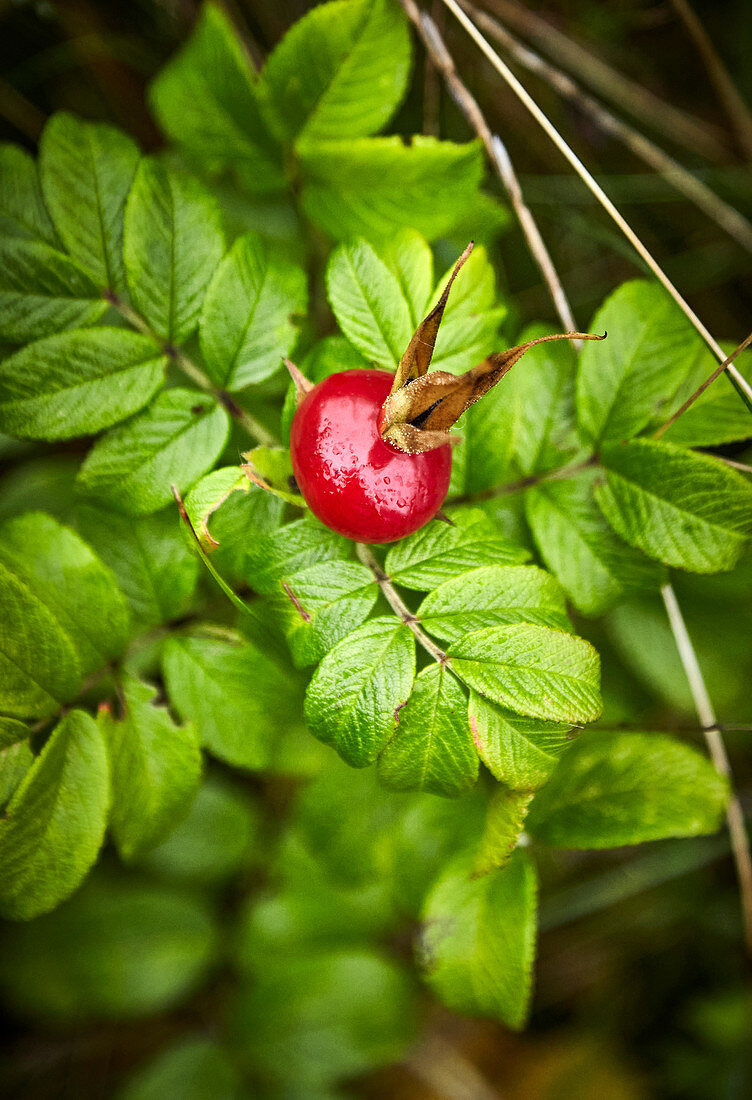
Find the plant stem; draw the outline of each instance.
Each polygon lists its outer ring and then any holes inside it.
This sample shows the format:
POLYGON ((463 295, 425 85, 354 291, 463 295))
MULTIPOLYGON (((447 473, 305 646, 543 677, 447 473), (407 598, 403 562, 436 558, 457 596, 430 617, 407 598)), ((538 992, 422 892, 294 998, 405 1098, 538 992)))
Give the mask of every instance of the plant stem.
POLYGON ((389 605, 395 613, 410 629, 418 641, 431 657, 442 665, 446 665, 448 661, 447 654, 436 645, 420 626, 418 620, 401 598, 370 549, 366 544, 356 543, 356 551, 359 558, 364 565, 371 570, 377 583, 389 605))
POLYGON ((710 754, 717 771, 728 780, 731 792, 727 806, 726 817, 740 889, 745 942, 748 954, 752 957, 752 855, 740 801, 733 788, 731 768, 721 733, 690 636, 672 585, 668 583, 662 586, 661 593, 682 664, 685 672, 710 754))
POLYGON ((660 438, 672 425, 700 396, 710 385, 728 366, 734 359, 752 343, 752 332, 747 337, 717 369, 707 378, 669 419, 657 429, 652 438, 656 439, 660 438))
POLYGON ((453 499, 450 503, 454 505, 479 502, 509 495, 529 489, 545 482, 566 479, 597 465, 599 460, 597 455, 590 455, 587 459, 574 462, 545 473, 526 476, 515 481, 453 499))
MULTIPOLYGON (((680 308, 719 361, 724 364, 726 357, 720 346, 674 285, 650 252, 595 179, 537 103, 455 0, 442 0, 519 99, 573 168, 680 308)), ((752 387, 732 364, 725 366, 725 372, 746 405, 752 413, 752 387)))
POLYGON ((533 216, 524 199, 520 184, 507 150, 500 138, 492 132, 478 104, 459 77, 454 62, 445 45, 435 22, 428 14, 419 10, 413 0, 400 0, 401 5, 423 41, 430 58, 443 77, 451 95, 473 129, 483 142, 489 157, 507 192, 534 259, 540 270, 562 323, 569 332, 577 329, 570 305, 550 255, 533 216))
POLYGON ((522 66, 543 79, 551 87, 595 122, 600 129, 625 145, 633 154, 653 168, 665 180, 683 194, 745 249, 752 252, 752 224, 738 211, 717 195, 704 183, 656 144, 581 89, 575 80, 523 44, 493 17, 463 0, 463 7, 489 36, 500 44, 522 66))
POLYGON ((277 438, 269 431, 250 413, 239 405, 229 393, 216 387, 204 373, 182 349, 161 340, 142 316, 113 291, 107 290, 103 296, 136 330, 149 337, 159 344, 163 351, 181 371, 205 392, 211 394, 225 409, 261 446, 274 447, 279 445, 277 438))

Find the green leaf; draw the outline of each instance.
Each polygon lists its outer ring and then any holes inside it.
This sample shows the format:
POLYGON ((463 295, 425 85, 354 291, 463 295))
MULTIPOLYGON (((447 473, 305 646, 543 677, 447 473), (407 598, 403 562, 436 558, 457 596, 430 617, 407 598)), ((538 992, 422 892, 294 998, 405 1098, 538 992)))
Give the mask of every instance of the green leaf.
POLYGON ((400 620, 390 616, 370 620, 339 642, 324 658, 309 684, 306 696, 306 717, 312 732, 322 741, 333 746, 345 761, 355 767, 363 767, 374 761, 396 727, 400 709, 406 702, 412 689, 415 672, 415 643, 413 634, 400 620))
POLYGON ((16 437, 55 440, 94 434, 139 411, 162 385, 168 361, 150 338, 120 328, 100 328, 55 335, 31 344, 0 363, 0 427, 16 437))
POLYGON ((186 634, 169 638, 163 650, 163 674, 172 706, 182 719, 195 724, 201 744, 214 755, 233 766, 255 770, 266 768, 273 763, 280 734, 295 721, 297 703, 293 684, 265 654, 233 634, 218 637, 186 634))
POLYGON ((245 46, 219 3, 204 3, 192 35, 180 52, 163 69, 150 88, 150 104, 162 128, 172 140, 182 145, 201 160, 243 165, 252 170, 254 188, 260 191, 283 187, 282 154, 262 118, 257 79, 245 46))
MULTIPOLYGON (((13 466, 0 479, 0 520, 24 513, 28 508, 31 500, 36 507, 66 523, 72 517, 76 498, 74 490, 75 478, 79 465, 78 457, 57 453, 39 456, 13 466)), ((21 444, 25 450, 27 445, 21 444)))
POLYGON ((497 790, 489 804, 484 831, 479 844, 475 859, 474 871, 476 875, 483 875, 507 864, 520 839, 529 807, 534 796, 534 792, 525 790, 508 790, 504 788, 497 790))
POLYGON ((293 491, 292 486, 296 486, 291 459, 290 452, 287 448, 272 448, 259 446, 243 454, 244 462, 242 468, 247 479, 264 492, 274 495, 283 501, 301 508, 306 508, 305 500, 299 492, 293 491))
POLYGON ((534 866, 525 853, 517 850, 503 868, 479 878, 471 879, 472 857, 464 855, 452 862, 440 877, 426 901, 420 954, 427 982, 442 1003, 453 1011, 474 1016, 489 1016, 516 1030, 522 1027, 527 1017, 531 988, 536 936, 537 886, 534 866))
POLYGON ((47 123, 40 142, 40 173, 45 199, 61 238, 74 261, 87 271, 99 286, 121 292, 125 284, 123 265, 123 221, 126 200, 141 156, 133 141, 116 128, 106 124, 85 122, 66 112, 58 112, 47 123))
MULTIPOLYGON (((431 363, 431 369, 439 369, 458 374, 470 369, 492 352, 499 350, 499 328, 508 311, 506 306, 497 302, 495 273, 483 247, 477 245, 454 281, 448 303, 436 341, 435 351, 431 363)), ((445 273, 436 290, 432 304, 436 303, 452 273, 451 269, 445 273)))
POLYGON ((415 331, 429 310, 429 304, 433 283, 433 257, 430 247, 419 233, 411 229, 404 229, 385 242, 381 250, 381 258, 398 282, 401 293, 408 305, 411 334, 415 331))
POLYGON ((347 541, 314 519, 305 518, 288 524, 260 539, 249 547, 246 564, 248 582, 258 593, 270 595, 279 593, 279 580, 311 565, 331 560, 341 560, 349 556, 350 546, 347 541))
POLYGON ((8 143, 0 143, 0 231, 4 237, 20 237, 56 246, 60 243, 44 202, 36 164, 32 156, 21 147, 8 143))
POLYGON ((301 667, 317 664, 332 647, 364 621, 372 609, 378 595, 378 589, 371 571, 358 563, 334 561, 311 566, 289 575, 280 583, 283 593, 274 603, 282 611, 285 633, 296 666, 301 667))
POLYGON ((575 477, 543 483, 525 493, 525 514, 545 564, 556 576, 577 609, 587 615, 598 615, 607 610, 630 589, 656 587, 660 584, 661 572, 655 565, 616 536, 593 499, 593 483, 599 476, 596 471, 586 471, 575 477))
POLYGON ((34 718, 46 717, 58 710, 61 703, 69 701, 77 694, 81 681, 81 669, 74 645, 58 620, 26 583, 0 562, 0 710, 11 716, 34 718))
MULTIPOLYGON (((34 762, 34 757, 27 741, 17 737, 15 741, 8 742, 4 739, 0 743, 0 810, 3 810, 28 772, 34 762)), ((8 736, 10 727, 6 724, 14 720, 8 719, 0 719, 0 733, 4 738, 8 736)), ((21 723, 17 723, 24 737, 28 736, 29 729, 21 723)))
POLYGON ((16 719, 4 716, 0 716, 0 750, 6 749, 28 738, 30 733, 29 727, 24 723, 16 719))
POLYGON ((523 717, 510 710, 500 707, 476 692, 470 691, 469 721, 477 751, 484 763, 494 776, 508 787, 517 790, 528 790, 540 787, 548 780, 563 750, 571 744, 570 723, 558 723, 523 717))
POLYGON ((197 482, 185 498, 185 508, 194 530, 203 549, 208 553, 216 549, 220 544, 209 531, 208 524, 210 519, 232 493, 238 491, 247 495, 251 487, 247 476, 237 467, 222 467, 206 475, 197 482))
POLYGON ((262 490, 250 483, 244 473, 248 492, 233 492, 211 517, 211 533, 220 545, 214 550, 213 561, 223 575, 241 583, 247 583, 245 564, 250 547, 279 527, 284 506, 283 501, 273 493, 262 490))
POLYGON ((385 561, 385 569, 390 578, 400 586, 421 591, 429 591, 446 581, 476 567, 494 564, 504 565, 524 562, 530 556, 523 547, 515 545, 499 534, 496 526, 478 509, 452 513, 452 525, 436 519, 389 549, 385 561))
MULTIPOLYGON (((666 441, 685 447, 708 447, 749 439, 752 435, 752 422, 749 411, 733 387, 728 377, 721 377, 711 384, 683 414, 668 428, 663 437, 666 441)), ((717 365, 715 357, 709 351, 701 360, 694 376, 688 380, 691 385, 682 388, 681 399, 673 402, 677 407, 706 379, 712 374, 717 365)), ((748 381, 752 380, 752 356, 744 352, 735 362, 736 367, 748 381)), ((729 353, 733 348, 723 348, 729 353)))
POLYGON ((6 918, 28 920, 52 909, 77 888, 95 861, 103 840, 108 804, 108 768, 105 748, 95 722, 85 712, 73 710, 61 720, 15 793, 0 823, 0 914, 6 918))
POLYGON ((415 1028, 413 991, 406 975, 396 964, 369 950, 339 949, 287 960, 284 967, 270 966, 242 991, 234 1006, 231 1029, 237 1044, 266 1078, 287 1082, 294 1095, 316 1097, 316 1087, 344 1077, 348 1078, 400 1060, 414 1037, 415 1028))
POLYGON ((225 248, 219 206, 209 191, 192 177, 169 169, 156 159, 144 158, 140 163, 126 204, 124 238, 124 260, 128 284, 133 303, 159 337, 173 344, 184 342, 197 327, 205 294, 225 248))
POLYGON ((201 885, 222 883, 236 874, 247 861, 257 830, 257 821, 254 806, 243 791, 221 779, 209 776, 199 789, 186 817, 161 844, 154 848, 140 861, 141 865, 169 880, 201 885))
POLYGON ((110 758, 112 791, 111 828, 119 853, 124 860, 131 861, 160 842, 186 815, 200 783, 201 773, 201 756, 194 728, 189 725, 177 726, 166 709, 155 705, 156 689, 128 675, 122 682, 122 717, 116 720, 107 704, 100 708, 99 724, 110 758))
POLYGON ((493 565, 471 570, 443 583, 424 599, 416 613, 426 630, 444 640, 455 641, 467 634, 488 627, 521 622, 530 622, 563 630, 570 629, 563 592, 553 576, 534 566, 497 566, 493 565))
POLYGON ((658 733, 615 733, 598 730, 587 732, 565 756, 547 786, 536 797, 528 819, 528 830, 542 843, 571 848, 610 848, 664 838, 694 836, 714 832, 720 827, 728 795, 728 786, 709 760, 694 749, 658 733))
POLYGON ((404 707, 399 711, 397 729, 379 757, 378 774, 385 786, 397 790, 423 790, 450 797, 460 795, 474 784, 478 776, 478 759, 467 719, 466 696, 453 676, 442 666, 435 664, 424 668, 416 679, 412 693, 404 707))
POLYGON ((43 513, 29 513, 6 521, 0 528, 0 560, 47 607, 74 644, 84 676, 106 664, 108 659, 119 656, 125 648, 129 637, 130 619, 127 605, 112 574, 74 532, 43 513))
POLYGON ((182 1038, 136 1071, 123 1090, 118 1093, 118 1100, 163 1100, 167 1096, 179 1097, 183 1100, 237 1100, 242 1093, 238 1073, 229 1057, 216 1042, 200 1036, 182 1038))
POLYGON ((199 567, 198 558, 184 537, 176 509, 141 517, 129 517, 121 513, 83 504, 77 511, 77 524, 84 537, 114 574, 130 606, 134 619, 146 627, 178 618, 187 610, 197 582, 199 567))
POLYGON ((270 56, 263 73, 280 135, 284 140, 309 148, 322 141, 340 138, 344 133, 353 138, 374 134, 389 120, 403 97, 409 75, 411 55, 410 40, 404 16, 393 0, 334 0, 314 8, 296 22, 270 56))
POLYGON ((41 920, 7 929, 2 946, 8 962, 0 979, 7 1000, 24 1016, 66 1023, 97 1019, 124 1019, 148 1016, 167 1010, 187 996, 203 978, 216 953, 215 930, 204 902, 174 889, 126 879, 95 877, 67 904, 41 920))
POLYGON ((452 669, 475 691, 526 716, 573 723, 594 721, 601 712, 599 685, 600 662, 596 650, 585 640, 560 631, 525 623, 480 630, 456 642, 449 651, 452 669))
MULTIPOLYGON (((538 345, 530 349, 512 377, 519 409, 514 444, 515 463, 523 475, 530 475, 564 465, 566 453, 576 451, 578 444, 575 425, 575 379, 577 364, 575 349, 569 341, 558 341, 538 345)), ((521 344, 550 333, 552 327, 536 324, 527 327, 520 335, 517 342, 521 344)))
POLYGON ((300 156, 303 179, 302 201, 304 210, 312 222, 334 238, 341 240, 360 235, 370 239, 390 238, 400 228, 413 228, 429 240, 445 235, 471 206, 478 193, 483 171, 480 143, 456 144, 418 135, 407 145, 398 137, 348 139, 319 142, 315 149, 306 145, 300 156))
POLYGON ((80 491, 102 503, 131 515, 141 515, 156 511, 171 500, 173 483, 182 492, 213 465, 225 445, 229 431, 228 415, 212 398, 189 390, 176 388, 161 393, 148 409, 132 420, 102 437, 89 452, 77 479, 80 491))
POLYGON ((462 442, 453 448, 453 465, 450 495, 457 495, 481 493, 507 483, 519 480, 514 463, 514 449, 519 430, 520 398, 515 387, 514 374, 506 378, 466 411, 455 426, 462 442))
POLYGON ((577 386, 577 408, 580 427, 591 441, 620 440, 636 435, 669 400, 686 375, 692 371, 704 345, 682 312, 663 288, 656 284, 635 280, 624 284, 612 294, 594 318, 589 331, 596 333, 608 332, 608 338, 601 342, 586 342, 581 355, 577 386))
POLYGON ((708 573, 731 569, 736 564, 752 531, 752 485, 739 473, 712 457, 691 452, 672 444, 639 438, 623 445, 611 444, 603 448, 601 457, 606 470, 606 482, 595 490, 596 499, 607 520, 625 541, 655 559, 693 572, 708 573))
POLYGON ((289 353, 297 337, 294 315, 305 314, 307 299, 306 276, 301 268, 274 254, 257 234, 249 233, 239 238, 217 268, 204 300, 200 326, 200 341, 208 376, 219 386, 233 392, 269 377, 281 367, 283 357, 289 353))
POLYGON ((332 255, 327 270, 327 293, 338 323, 349 340, 366 358, 392 370, 396 369, 413 333, 410 306, 397 277, 378 256, 370 244, 362 238, 339 246, 332 255))
POLYGON ((93 325, 108 308, 94 282, 66 255, 45 243, 17 238, 0 238, 0 339, 19 344, 47 336, 65 329, 93 325))

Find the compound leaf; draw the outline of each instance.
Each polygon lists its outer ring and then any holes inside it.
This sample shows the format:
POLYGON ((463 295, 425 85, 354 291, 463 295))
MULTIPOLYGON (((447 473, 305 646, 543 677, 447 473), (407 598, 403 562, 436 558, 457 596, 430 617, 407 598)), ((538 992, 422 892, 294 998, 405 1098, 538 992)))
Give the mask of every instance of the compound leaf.
POLYGON ((122 682, 122 717, 114 718, 108 705, 100 708, 99 726, 109 753, 112 791, 111 828, 120 856, 126 860, 135 859, 165 838, 187 813, 199 786, 201 775, 201 756, 194 728, 190 725, 176 726, 165 707, 155 706, 156 689, 128 675, 122 682))
POLYGON ((129 422, 103 436, 90 451, 80 470, 77 483, 81 492, 101 503, 131 515, 140 515, 156 511, 172 499, 172 485, 183 491, 212 466, 224 447, 229 431, 229 420, 226 412, 211 398, 186 389, 174 388, 161 393, 147 410, 129 422))
POLYGON ((716 831, 721 823, 729 788, 708 759, 693 748, 658 733, 613 733, 599 730, 587 732, 565 756, 548 784, 536 797, 528 819, 528 830, 542 843, 571 848, 608 848, 664 838, 695 836, 716 831))
POLYGON ((599 658, 594 648, 583 639, 545 627, 524 623, 480 630, 454 643, 449 652, 452 667, 459 677, 477 692, 526 716, 573 723, 592 722, 601 712, 599 688, 599 658))
POLYGON ((45 128, 40 143, 40 175, 45 199, 61 238, 74 261, 87 271, 98 286, 122 293, 125 283, 123 264, 123 224, 125 205, 140 157, 139 150, 132 140, 116 128, 107 124, 85 122, 66 112, 59 112, 52 117, 45 128))
POLYGON ((151 338, 119 328, 98 328, 57 334, 29 345, 0 363, 0 428, 17 437, 49 440, 68 439, 96 433, 139 411, 161 386, 168 361, 151 338))
POLYGON ((413 633, 397 617, 389 616, 369 620, 342 640, 324 658, 308 686, 305 708, 307 720, 312 732, 322 741, 335 747, 345 761, 355 767, 363 767, 374 761, 397 725, 399 710, 406 702, 412 689, 415 672, 415 645, 413 633))
POLYGON ((0 912, 5 918, 28 920, 50 910, 75 890, 94 863, 103 840, 108 803, 108 768, 105 747, 95 722, 85 712, 73 710, 61 720, 13 796, 0 823, 0 912))
POLYGON ((537 886, 534 866, 526 854, 517 849, 504 867, 481 877, 472 878, 473 856, 463 855, 450 863, 431 891, 424 905, 420 954, 426 980, 442 1003, 455 1012, 476 1016, 489 1016, 514 1029, 520 1029, 525 1022, 530 997, 536 936, 537 886))
POLYGON ((676 445, 639 438, 623 445, 609 444, 602 449, 602 460, 606 470, 606 482, 595 489, 596 499, 607 520, 624 540, 656 560, 694 572, 709 573, 731 569, 736 564, 752 532, 752 487, 742 475, 714 458, 688 451, 676 445))
POLYGON ((452 797, 461 794, 474 784, 478 776, 478 757, 467 720, 465 695, 454 676, 440 665, 434 664, 422 670, 416 679, 412 692, 406 704, 399 711, 396 731, 379 756, 378 775, 385 786, 397 790, 424 790, 434 794, 452 797))

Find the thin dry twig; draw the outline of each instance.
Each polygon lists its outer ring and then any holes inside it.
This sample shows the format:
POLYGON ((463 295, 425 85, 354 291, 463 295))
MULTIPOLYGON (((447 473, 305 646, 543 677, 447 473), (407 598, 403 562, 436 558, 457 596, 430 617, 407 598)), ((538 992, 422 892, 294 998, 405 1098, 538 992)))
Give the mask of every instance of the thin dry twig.
POLYGON ((475 1065, 461 1054, 455 1046, 438 1038, 428 1037, 416 1046, 407 1060, 406 1065, 418 1079, 444 1100, 501 1100, 501 1095, 486 1079, 475 1065))
POLYGON ((713 43, 696 13, 687 0, 671 0, 672 4, 694 44, 704 64, 709 77, 733 127, 739 148, 743 151, 747 159, 752 159, 752 115, 748 106, 739 93, 713 43))
POLYGON ((360 560, 372 573, 385 598, 394 612, 413 633, 418 641, 434 660, 445 666, 448 661, 446 652, 440 649, 422 629, 417 618, 400 597, 390 580, 368 546, 362 543, 356 543, 356 552, 360 560))
POLYGON ((745 350, 752 342, 752 332, 747 337, 719 366, 697 389, 667 421, 658 428, 653 437, 658 440, 672 425, 701 395, 741 352, 745 350))
POLYGON ((497 16, 531 41, 548 56, 552 57, 608 101, 618 106, 662 134, 676 145, 680 145, 694 154, 698 153, 713 161, 725 161, 728 150, 722 131, 667 102, 616 70, 601 58, 592 54, 526 5, 509 0, 486 0, 485 6, 497 16))
POLYGON ((577 328, 568 300, 550 255, 531 212, 524 199, 519 181, 505 146, 498 135, 493 134, 477 102, 460 79, 453 61, 433 20, 428 14, 419 10, 413 0, 400 0, 401 5, 418 32, 434 64, 443 77, 452 97, 486 147, 489 157, 501 180, 517 216, 531 252, 549 290, 555 307, 564 327, 571 332, 577 328))
POLYGON ((752 223, 656 144, 580 88, 574 79, 548 62, 521 42, 493 17, 463 0, 462 6, 485 32, 511 54, 520 65, 543 79, 551 87, 595 122, 600 129, 622 143, 636 156, 655 170, 671 185, 683 194, 745 249, 752 252, 752 223))
MULTIPOLYGON (((537 103, 455 0, 442 0, 473 39, 494 67, 558 148, 664 287, 682 310, 705 342, 721 363, 726 357, 720 346, 671 281, 653 256, 582 162, 537 103)), ((727 365, 725 373, 752 412, 752 387, 733 365, 727 365)))
POLYGON ((714 710, 704 680, 673 586, 669 583, 661 587, 661 593, 682 664, 689 684, 698 716, 710 754, 717 771, 729 781, 731 793, 728 802, 726 815, 740 890, 745 941, 748 953, 752 958, 752 855, 741 803, 733 789, 731 768, 714 710))

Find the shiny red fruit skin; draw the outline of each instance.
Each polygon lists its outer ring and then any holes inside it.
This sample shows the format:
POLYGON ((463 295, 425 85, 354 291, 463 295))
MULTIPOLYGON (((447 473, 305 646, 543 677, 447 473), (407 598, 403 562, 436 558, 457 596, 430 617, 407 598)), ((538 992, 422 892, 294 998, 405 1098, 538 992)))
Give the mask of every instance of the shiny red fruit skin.
POLYGON ((293 470, 299 488, 311 511, 327 526, 350 539, 368 543, 388 543, 418 530, 438 512, 448 490, 451 471, 451 448, 448 444, 424 453, 406 454, 383 440, 378 429, 382 406, 391 389, 394 375, 380 370, 349 370, 331 376, 314 386, 297 409, 291 425, 290 446, 293 470))

